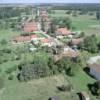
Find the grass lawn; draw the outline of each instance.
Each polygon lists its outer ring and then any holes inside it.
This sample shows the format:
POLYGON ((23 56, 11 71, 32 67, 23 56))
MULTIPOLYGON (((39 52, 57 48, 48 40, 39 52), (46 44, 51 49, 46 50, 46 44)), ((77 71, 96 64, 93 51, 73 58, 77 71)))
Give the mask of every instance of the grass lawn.
POLYGON ((9 83, 9 86, 5 86, 5 87, 0 94, 0 100, 48 100, 49 97, 54 96, 58 96, 62 99, 60 100, 66 100, 67 97, 67 100, 72 100, 70 94, 66 92, 59 92, 56 87, 57 86, 61 85, 66 82, 66 83, 68 82, 64 79, 63 75, 59 75, 57 76, 49 77, 36 80, 31 81, 27 83, 19 83, 18 81, 12 80, 10 85, 9 83), (13 81, 15 82, 12 82, 13 81))
POLYGON ((96 80, 92 78, 83 71, 82 70, 78 72, 77 73, 74 77, 68 77, 70 81, 73 86, 73 87, 77 92, 84 91, 88 91, 88 87, 87 86, 90 82, 90 84, 96 81, 96 80))
POLYGON ((20 34, 20 32, 13 31, 10 29, 5 30, 7 29, 3 30, 5 29, 1 30, 0 31, 0 40, 4 39, 9 40, 12 36, 20 34))
POLYGON ((89 93, 90 99, 93 100, 98 100, 100 99, 96 99, 96 97, 92 95, 88 88, 88 84, 91 84, 95 82, 96 80, 92 78, 83 71, 82 70, 78 72, 77 73, 74 77, 67 77, 72 85, 73 85, 73 87, 76 93, 78 93, 84 91, 88 93, 89 93))

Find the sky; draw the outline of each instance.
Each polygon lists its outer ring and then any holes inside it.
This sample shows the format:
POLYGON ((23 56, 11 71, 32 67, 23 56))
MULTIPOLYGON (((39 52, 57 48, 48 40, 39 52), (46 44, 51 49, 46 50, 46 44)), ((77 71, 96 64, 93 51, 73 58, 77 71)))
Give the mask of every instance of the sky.
POLYGON ((100 0, 0 0, 0 3, 100 3, 100 0))

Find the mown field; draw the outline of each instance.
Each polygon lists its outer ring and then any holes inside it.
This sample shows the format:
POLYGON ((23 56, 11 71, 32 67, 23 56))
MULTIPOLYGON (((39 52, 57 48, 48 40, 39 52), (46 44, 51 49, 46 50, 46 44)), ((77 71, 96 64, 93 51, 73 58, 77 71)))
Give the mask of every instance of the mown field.
POLYGON ((35 80, 28 82, 19 83, 16 79, 5 84, 9 84, 9 87, 8 85, 3 88, 5 89, 0 90, 0 100, 48 100, 49 97, 55 96, 59 96, 61 100, 66 100, 67 97, 67 100, 72 100, 71 97, 70 93, 68 92, 69 93, 65 92, 62 92, 58 91, 57 86, 59 86, 63 84, 64 83, 68 84, 67 83, 67 82, 62 75, 58 75, 58 76, 49 77, 41 79, 35 80))

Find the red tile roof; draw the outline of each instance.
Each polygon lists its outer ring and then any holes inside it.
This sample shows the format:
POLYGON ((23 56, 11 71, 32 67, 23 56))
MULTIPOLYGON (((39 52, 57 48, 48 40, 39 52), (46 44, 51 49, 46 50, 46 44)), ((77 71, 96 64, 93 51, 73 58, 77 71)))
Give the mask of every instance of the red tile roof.
POLYGON ((31 40, 33 38, 37 38, 38 36, 34 34, 35 35, 31 35, 31 40))
POLYGON ((49 39, 45 38, 46 39, 41 39, 41 42, 44 43, 49 43, 51 41, 49 39))
POLYGON ((70 35, 71 34, 70 30, 69 30, 66 28, 58 28, 56 31, 57 34, 64 35, 70 35))
POLYGON ((38 24, 35 22, 27 22, 29 23, 25 23, 23 27, 23 31, 26 32, 31 32, 38 31, 38 24))

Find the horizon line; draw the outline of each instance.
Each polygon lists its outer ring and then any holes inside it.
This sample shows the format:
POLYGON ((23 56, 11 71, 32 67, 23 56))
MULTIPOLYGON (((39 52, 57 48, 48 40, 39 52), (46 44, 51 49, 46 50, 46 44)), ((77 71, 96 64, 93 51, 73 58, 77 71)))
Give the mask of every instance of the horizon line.
POLYGON ((26 2, 15 2, 17 3, 11 2, 9 2, 5 3, 7 2, 3 3, 5 2, 0 2, 0 4, 100 4, 100 1, 99 3, 93 2, 48 2, 50 3, 46 2, 35 3, 33 2, 28 3, 26 2))

